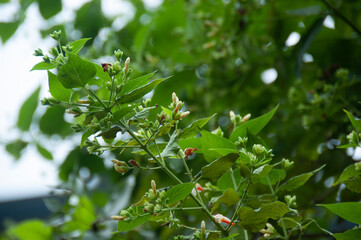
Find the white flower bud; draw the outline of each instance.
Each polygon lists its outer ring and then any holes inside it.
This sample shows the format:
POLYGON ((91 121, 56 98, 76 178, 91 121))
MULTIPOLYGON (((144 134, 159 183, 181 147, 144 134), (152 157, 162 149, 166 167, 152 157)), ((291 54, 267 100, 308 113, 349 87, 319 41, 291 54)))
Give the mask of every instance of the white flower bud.
POLYGON ((232 111, 229 112, 230 118, 232 121, 235 119, 235 113, 232 111))
POLYGON ((201 226, 201 233, 203 237, 205 237, 206 231, 205 221, 203 220, 202 219, 201 226))
POLYGON ((173 92, 172 95, 172 99, 173 103, 177 103, 179 100, 175 92, 173 92))
POLYGON ((179 109, 177 110, 181 109, 181 108, 183 104, 181 101, 178 101, 176 105, 176 109, 179 109))
POLYGON ((181 118, 183 118, 189 115, 191 113, 188 111, 184 112, 183 112, 180 117, 181 118))
POLYGON ((242 121, 245 122, 249 120, 251 118, 251 114, 249 112, 247 115, 243 117, 242 121))
POLYGON ((156 188, 156 184, 154 180, 151 180, 151 186, 153 190, 154 195, 156 196, 157 194, 156 188))

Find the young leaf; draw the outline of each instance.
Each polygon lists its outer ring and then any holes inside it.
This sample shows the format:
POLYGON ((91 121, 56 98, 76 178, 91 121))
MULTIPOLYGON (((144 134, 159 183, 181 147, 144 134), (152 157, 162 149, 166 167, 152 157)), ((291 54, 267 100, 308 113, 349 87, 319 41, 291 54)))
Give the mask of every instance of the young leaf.
POLYGON ((38 104, 38 99, 39 93, 41 88, 39 86, 32 94, 23 104, 20 110, 18 118, 17 125, 20 130, 25 131, 29 130, 32 120, 34 113, 38 104))
POLYGON ((210 117, 201 119, 199 119, 191 123, 192 124, 185 128, 184 128, 182 132, 180 133, 179 137, 182 138, 188 138, 196 136, 197 134, 204 125, 211 119, 217 115, 215 114, 210 117))
POLYGON ((75 41, 69 44, 69 45, 74 48, 72 48, 71 52, 75 54, 78 54, 83 47, 86 43, 86 42, 90 40, 92 38, 83 38, 81 39, 75 40, 75 41))
POLYGON ((277 110, 279 106, 278 104, 276 107, 269 112, 257 118, 248 121, 242 124, 235 129, 232 133, 230 137, 230 141, 234 142, 238 140, 238 137, 246 137, 247 135, 247 130, 249 131, 248 132, 254 135, 260 132, 267 124, 273 116, 274 114, 277 110))
POLYGON ((347 231, 343 233, 336 233, 332 236, 335 237, 336 239, 337 240, 350 240, 361 239, 361 230, 360 228, 358 229, 352 229, 347 231))
POLYGON ((121 94, 124 94, 129 92, 133 90, 141 87, 149 83, 149 79, 153 76, 156 71, 151 73, 150 73, 146 75, 133 79, 128 80, 124 86, 121 92, 121 94))
POLYGON ((353 126, 359 131, 361 131, 361 119, 357 119, 351 114, 353 113, 351 113, 346 110, 343 111, 346 113, 350 120, 353 126))
POLYGON ((81 138, 80 148, 82 148, 86 140, 93 134, 94 134, 94 131, 90 130, 86 130, 88 131, 84 132, 81 138))
POLYGON ((120 232, 126 232, 131 230, 140 225, 144 224, 151 216, 150 214, 145 214, 143 215, 138 217, 128 222, 124 221, 119 221, 117 226, 117 230, 120 232))
POLYGON ((168 157, 178 156, 177 155, 180 149, 180 147, 177 142, 178 136, 180 131, 178 130, 176 130, 172 135, 168 143, 165 148, 161 154, 161 155, 163 158, 168 157))
POLYGON ((37 149, 40 154, 45 158, 49 160, 53 160, 53 156, 52 155, 47 149, 43 147, 39 144, 35 145, 37 146, 37 149))
POLYGON ((145 85, 130 92, 125 94, 118 99, 117 100, 116 102, 121 104, 125 103, 129 103, 142 97, 149 92, 159 84, 163 81, 167 79, 168 78, 161 78, 163 79, 158 79, 151 82, 145 85))
POLYGON ((274 166, 272 165, 267 165, 269 164, 265 165, 264 165, 254 170, 252 177, 252 182, 255 183, 259 181, 267 176, 274 166))
POLYGON ((361 175, 361 172, 356 170, 354 164, 351 165, 344 169, 339 178, 333 185, 334 186, 340 183, 346 182, 345 181, 358 176, 361 175))
POLYGON ((321 206, 326 208, 335 214, 353 223, 360 224, 361 224, 361 203, 359 202, 341 202, 343 203, 327 204, 319 204, 316 206, 321 206))
POLYGON ((254 210, 249 207, 241 207, 238 212, 238 215, 240 219, 240 224, 244 229, 249 230, 256 232, 264 228, 269 218, 276 220, 280 218, 288 212, 290 212, 290 210, 285 203, 278 201, 268 204, 263 204, 260 209, 254 210))
POLYGON ((223 148, 228 149, 237 150, 237 148, 234 143, 225 138, 219 136, 215 134, 205 131, 201 131, 202 149, 202 153, 204 154, 204 158, 209 162, 211 162, 217 158, 222 156, 222 155, 215 151, 214 151, 210 149, 217 148, 223 148))
POLYGON ((16 237, 16 239, 25 239, 23 240, 29 239, 48 240, 52 239, 52 228, 46 224, 42 221, 38 220, 27 220, 22 222, 18 225, 13 226, 7 230, 7 234, 13 237, 16 237))
POLYGON ((52 96, 56 99, 60 101, 69 102, 71 95, 71 90, 64 87, 59 81, 56 75, 49 71, 48 72, 48 78, 49 90, 52 96))
POLYGON ((56 68, 56 65, 50 63, 40 62, 38 64, 34 65, 32 69, 29 71, 40 70, 48 70, 56 68))
POLYGON ((220 177, 231 168, 234 163, 237 159, 239 155, 235 153, 231 153, 227 155, 219 158, 211 163, 203 167, 201 171, 202 173, 202 178, 205 179, 213 181, 217 181, 219 177, 220 177))
POLYGON ((288 180, 277 189, 280 191, 292 191, 298 188, 306 183, 311 176, 312 176, 324 167, 326 166, 324 165, 319 168, 309 173, 302 174, 291 178, 288 180))
POLYGON ((182 183, 184 184, 179 184, 172 187, 165 193, 164 198, 164 199, 168 199, 167 205, 168 204, 174 204, 182 200, 190 194, 192 190, 195 186, 195 183, 182 183))
POLYGON ((59 80, 63 85, 66 88, 84 87, 88 81, 96 75, 96 70, 92 63, 89 62, 84 60, 78 56, 73 53, 69 53, 69 58, 67 63, 62 66, 59 70, 58 77, 59 80))

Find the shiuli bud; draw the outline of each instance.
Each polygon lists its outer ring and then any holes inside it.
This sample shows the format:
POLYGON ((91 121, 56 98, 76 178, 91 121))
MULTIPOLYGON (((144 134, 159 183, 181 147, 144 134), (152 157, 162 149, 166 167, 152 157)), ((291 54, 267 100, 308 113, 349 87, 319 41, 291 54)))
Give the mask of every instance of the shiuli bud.
POLYGON ((116 74, 117 74, 122 70, 121 65, 119 61, 116 61, 116 62, 112 64, 113 69, 115 73, 116 74))
POLYGON ((265 147, 260 144, 254 144, 252 148, 253 152, 257 155, 260 155, 264 153, 265 151, 266 153, 266 151, 265 147))
POLYGON ((68 45, 66 46, 62 46, 63 51, 70 52, 73 50, 73 46, 68 45))
POLYGON ((354 131, 351 132, 351 133, 347 135, 347 139, 349 142, 349 143, 353 144, 357 144, 358 142, 358 136, 356 132, 354 131))
POLYGON ((43 57, 43 61, 46 63, 50 63, 50 59, 48 55, 46 55, 43 57))
POLYGON ((172 95, 172 99, 173 103, 175 103, 176 104, 179 100, 175 92, 173 92, 172 95))
POLYGON ((115 50, 114 53, 115 56, 118 61, 120 61, 121 57, 122 59, 123 53, 120 49, 117 50, 115 50))
POLYGON ((296 206, 296 196, 286 195, 285 198, 285 200, 288 206, 293 207, 291 206, 296 206))
POLYGON ((203 239, 205 237, 206 231, 205 221, 203 220, 202 219, 201 226, 201 232, 203 239))
POLYGON ((242 121, 241 116, 240 115, 236 115, 235 117, 234 124, 237 126, 239 126, 242 121))
POLYGON ((178 118, 182 119, 180 118, 184 118, 190 114, 190 112, 188 111, 184 112, 180 115, 180 117, 178 118))
POLYGON ((56 49, 58 48, 53 47, 49 49, 51 50, 49 52, 52 56, 57 57, 59 54, 58 50, 56 49))
POLYGON ((125 219, 127 217, 121 216, 111 216, 111 219, 114 220, 121 221, 125 219))
POLYGON ((44 55, 41 49, 40 48, 36 50, 35 51, 33 55, 36 56, 44 56, 44 55))
POLYGON ((251 117, 251 116, 250 112, 249 114, 245 115, 242 120, 244 122, 248 121, 251 117))
POLYGON ((151 185, 153 192, 155 196, 157 195, 156 184, 154 180, 151 180, 151 185))
POLYGON ((355 170, 360 172, 361 170, 361 162, 358 162, 354 164, 355 168, 355 170))
POLYGON ((51 36, 54 40, 59 41, 61 36, 61 30, 57 31, 54 31, 51 35, 50 33, 50 38, 51 36))
POLYGON ((230 120, 233 122, 235 119, 235 113, 232 111, 229 112, 230 118, 230 120))
POLYGON ((128 74, 130 65, 130 58, 128 57, 125 62, 124 70, 125 74, 128 74))
POLYGON ((294 162, 292 161, 287 160, 289 159, 283 159, 282 163, 281 164, 282 168, 286 170, 290 168, 294 165, 294 162))
POLYGON ((217 135, 223 137, 223 133, 224 134, 221 128, 219 127, 213 131, 212 132, 212 133, 217 135))

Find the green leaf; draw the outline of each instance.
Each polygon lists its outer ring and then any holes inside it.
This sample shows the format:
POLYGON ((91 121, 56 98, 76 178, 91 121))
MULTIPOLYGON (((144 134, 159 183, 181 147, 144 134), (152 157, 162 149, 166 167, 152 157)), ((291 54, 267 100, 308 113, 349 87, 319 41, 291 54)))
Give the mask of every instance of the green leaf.
POLYGON ((260 209, 254 210, 249 207, 241 207, 237 213, 240 219, 240 224, 244 229, 249 230, 253 232, 256 232, 264 228, 269 218, 276 220, 280 218, 288 212, 290 212, 290 210, 285 203, 278 201, 268 204, 263 204, 260 209))
POLYGON ((16 31, 19 26, 20 22, 18 21, 14 21, 16 22, 0 22, 0 35, 2 42, 3 43, 4 43, 11 38, 11 37, 16 31))
POLYGON ((326 208, 335 214, 353 223, 360 224, 361 224, 361 203, 359 202, 341 202, 343 203, 327 204, 319 204, 316 206, 321 206, 326 208))
POLYGON ((234 234, 233 234, 225 238, 220 239, 222 240, 231 240, 236 239, 234 238, 240 234, 238 233, 234 234))
POLYGON ((83 133, 81 139, 80 148, 82 148, 86 140, 93 134, 94 134, 94 131, 90 130, 87 130, 87 131, 83 133))
POLYGON ((349 180, 344 181, 344 183, 348 189, 352 191, 352 192, 361 193, 361 176, 358 176, 351 179, 347 179, 349 180))
POLYGON ((118 99, 117 98, 117 103, 129 103, 134 101, 142 97, 149 92, 159 84, 168 78, 164 78, 162 79, 158 79, 151 82, 145 85, 130 92, 125 94, 118 99))
POLYGON ((210 117, 201 119, 199 119, 191 123, 192 124, 185 128, 184 128, 180 135, 178 136, 181 138, 188 138, 196 136, 197 134, 204 125, 211 119, 217 115, 215 114, 210 117))
POLYGON ((201 152, 202 148, 202 142, 201 138, 189 138, 185 139, 181 139, 178 141, 178 145, 182 148, 180 149, 193 148, 197 148, 200 150, 196 152, 201 152))
POLYGON ((344 169, 339 178, 333 185, 334 186, 341 183, 345 182, 345 181, 358 176, 361 175, 361 172, 356 170, 354 164, 351 165, 344 169))
MULTIPOLYGON (((228 171, 220 177, 217 182, 217 187, 222 190, 225 190, 229 188, 234 188, 234 184, 233 184, 231 175, 232 173, 231 171, 228 171)), ((239 184, 243 178, 241 177, 240 170, 239 168, 233 170, 233 176, 234 176, 236 184, 239 184)))
MULTIPOLYGON (((286 171, 282 169, 272 169, 268 174, 268 178, 272 186, 279 182, 283 180, 286 176, 286 171)), ((268 185, 268 180, 264 178, 259 180, 261 181, 260 182, 265 185, 268 185)))
POLYGON ((40 119, 39 123, 39 127, 42 133, 49 135, 53 135, 55 134, 59 135, 63 137, 67 136, 69 134, 73 133, 72 129, 70 127, 71 125, 64 120, 64 115, 65 111, 62 107, 58 106, 54 106, 56 107, 48 108, 46 111, 40 119))
POLYGON ((48 72, 48 78, 49 90, 52 96, 56 99, 60 101, 69 102, 71 95, 71 90, 64 87, 59 81, 56 75, 49 71, 48 72))
POLYGON ((47 149, 43 147, 39 144, 36 144, 38 152, 45 158, 49 160, 53 160, 53 156, 52 155, 47 149))
POLYGON ((209 162, 211 162, 215 159, 222 156, 222 155, 215 151, 214 151, 210 149, 219 148, 223 148, 228 149, 237 150, 237 148, 234 143, 225 138, 222 137, 212 133, 205 131, 201 131, 202 147, 202 153, 204 154, 204 158, 209 162))
POLYGON ((252 175, 252 182, 255 183, 261 180, 261 179, 266 177, 270 172, 274 166, 272 165, 264 165, 260 167, 256 169, 255 169, 252 175))
POLYGON ((37 0, 40 12, 44 19, 48 19, 54 16, 62 10, 62 4, 61 0, 50 0, 52 1, 46 0, 37 0))
POLYGON ((171 136, 169 141, 165 148, 161 154, 162 158, 169 157, 177 156, 179 152, 180 148, 180 147, 177 142, 178 138, 178 137, 180 130, 177 130, 173 132, 172 136, 171 136))
POLYGON ((74 48, 72 48, 71 52, 75 54, 78 54, 83 47, 86 43, 86 42, 90 40, 92 38, 83 38, 81 39, 75 40, 75 41, 69 44, 69 45, 74 48))
POLYGON ((114 121, 117 121, 121 119, 127 115, 129 113, 133 111, 133 109, 137 106, 131 105, 133 106, 129 106, 123 105, 120 109, 114 112, 113 115, 114 121))
POLYGON ((232 133, 229 139, 233 142, 237 141, 239 136, 240 137, 246 137, 247 135, 247 131, 252 134, 255 135, 259 133, 267 124, 273 116, 277 110, 279 106, 278 104, 276 107, 269 112, 257 118, 248 121, 242 124, 235 129, 232 133))
POLYGON ((332 236, 336 238, 336 240, 352 240, 361 239, 361 230, 360 228, 358 229, 352 229, 347 231, 343 233, 336 233, 332 236))
POLYGON ((27 220, 22 222, 18 225, 12 227, 7 231, 9 235, 14 236, 18 239, 25 240, 31 240, 35 239, 42 240, 49 240, 53 239, 52 234, 52 228, 46 224, 42 221, 38 220, 27 220))
POLYGON ((233 166, 234 162, 236 161, 239 156, 239 155, 235 153, 231 153, 227 155, 219 158, 211 163, 203 167, 201 171, 202 173, 202 178, 207 180, 216 181, 233 166))
POLYGON ((128 80, 124 86, 121 92, 121 94, 124 94, 134 90, 143 86, 147 84, 152 76, 153 76, 156 71, 151 73, 150 73, 146 75, 133 79, 128 80))
POLYGON ((28 143, 23 141, 19 139, 18 140, 8 143, 5 147, 6 151, 9 153, 17 160, 21 157, 22 150, 28 145, 28 143))
POLYGON ((38 97, 40 92, 40 88, 39 86, 23 104, 20 110, 18 118, 17 125, 20 130, 25 131, 29 130, 32 120, 33 116, 38 104, 38 97))
POLYGON ((48 70, 56 68, 56 65, 50 63, 40 62, 38 64, 34 65, 32 69, 29 71, 40 70, 48 70))
POLYGON ((347 114, 347 115, 351 122, 353 126, 354 127, 359 131, 361 131, 361 119, 357 119, 351 114, 353 113, 351 113, 346 110, 343 111, 347 114))
POLYGON ((223 194, 222 196, 218 198, 216 202, 213 204, 212 209, 212 213, 217 210, 220 204, 221 203, 222 203, 229 207, 237 204, 240 199, 237 192, 235 190, 231 189, 227 189, 223 194))
POLYGON ((72 53, 69 53, 69 57, 67 63, 61 66, 59 70, 58 77, 59 80, 63 85, 66 88, 84 87, 90 79, 94 77, 96 74, 96 70, 92 63, 89 62, 82 59, 78 56, 72 53))
POLYGON ((172 187, 165 193, 164 198, 164 199, 168 199, 167 204, 171 205, 176 203, 182 200, 188 196, 192 191, 192 190, 195 186, 195 183, 182 183, 184 184, 179 184, 172 187))
POLYGON ((280 191, 292 191, 300 187, 306 183, 311 176, 312 176, 324 167, 326 166, 324 165, 319 168, 309 173, 302 174, 291 178, 288 180, 277 189, 280 191))

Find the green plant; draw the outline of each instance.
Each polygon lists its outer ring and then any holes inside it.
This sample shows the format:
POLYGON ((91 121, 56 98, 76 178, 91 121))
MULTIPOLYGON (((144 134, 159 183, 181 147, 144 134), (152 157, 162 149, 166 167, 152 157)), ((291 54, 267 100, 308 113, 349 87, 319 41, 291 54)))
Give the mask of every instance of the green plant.
MULTIPOLYGON (((251 233, 261 232, 266 239, 289 239, 293 234, 301 237, 307 225, 316 222, 312 219, 303 219, 295 208, 297 207, 296 196, 288 194, 305 184, 309 178, 323 168, 286 179, 286 173, 294 163, 286 159, 274 161, 272 151, 257 134, 266 126, 277 110, 278 106, 262 116, 250 120, 249 114, 243 117, 230 111, 230 119, 235 127, 226 139, 221 127, 210 133, 202 129, 214 116, 196 120, 182 128, 182 121, 191 113, 184 110, 184 103, 173 93, 168 106, 151 105, 151 100, 143 97, 167 79, 163 78, 149 81, 156 72, 132 78, 135 71, 131 66, 129 57, 122 63, 123 54, 120 50, 114 51, 114 62, 99 65, 79 56, 78 53, 89 39, 81 39, 64 46, 60 43, 61 32, 55 32, 50 36, 58 42, 58 46, 51 49, 48 56, 39 49, 34 54, 43 57, 43 61, 35 65, 32 70, 48 70, 49 90, 53 98, 42 98, 42 104, 51 107, 61 107, 74 116, 73 130, 82 133, 80 145, 86 147, 89 152, 100 156, 107 150, 117 155, 112 161, 117 172, 123 175, 133 170, 162 171, 173 181, 173 185, 158 187, 155 181, 151 181, 151 188, 145 192, 139 201, 111 218, 118 221, 118 232, 127 232, 148 221, 169 226, 174 232, 180 234, 174 239, 219 239, 223 237, 230 239, 239 235, 242 229, 246 240, 251 233), (203 221, 190 226, 184 223, 181 214, 185 210, 190 215, 194 215, 196 211, 203 212, 203 221), (203 163, 198 170, 190 167, 194 153, 203 154, 203 163), (124 153, 129 150, 134 154, 147 156, 146 161, 130 159, 124 153), (183 229, 192 229, 193 234, 186 236, 183 229), (58 69, 53 74, 50 69, 58 69)), ((83 199, 84 206, 89 206, 86 199, 83 199)))

